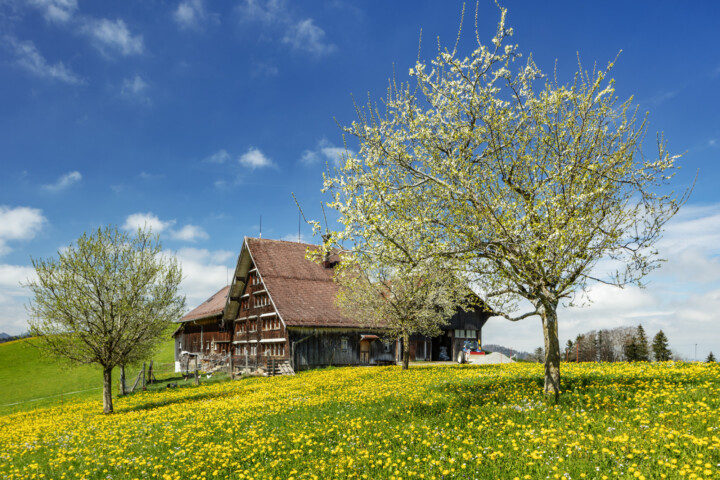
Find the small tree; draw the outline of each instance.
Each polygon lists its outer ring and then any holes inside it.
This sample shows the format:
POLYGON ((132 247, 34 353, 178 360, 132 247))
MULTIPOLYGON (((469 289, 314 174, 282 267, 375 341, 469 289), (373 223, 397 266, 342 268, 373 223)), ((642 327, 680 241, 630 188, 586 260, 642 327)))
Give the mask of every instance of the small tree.
POLYGON ((637 337, 634 335, 628 339, 624 345, 623 351, 626 361, 631 362, 635 362, 639 360, 638 352, 638 348, 637 337))
POLYGON ((542 347, 537 347, 534 352, 533 357, 533 361, 538 363, 542 363, 544 359, 544 352, 542 347))
POLYGON ((572 340, 568 340, 566 344, 565 351, 566 362, 567 361, 575 361, 574 350, 574 344, 572 340))
POLYGON ((418 267, 414 268, 401 266, 394 268, 382 264, 374 265, 371 271, 367 264, 347 262, 336 271, 335 279, 341 287, 337 300, 339 307, 348 316, 365 319, 370 326, 383 328, 387 337, 401 338, 403 346, 402 359, 402 370, 409 369, 410 336, 416 334, 435 336, 440 333, 440 326, 445 324, 456 311, 457 303, 451 286, 454 282, 441 272, 431 272, 418 267))
POLYGON ((715 356, 714 355, 711 350, 706 360, 707 363, 712 363, 716 362, 715 356))
POLYGON ((642 325, 638 325, 636 332, 637 357, 637 361, 644 361, 646 362, 650 360, 649 355, 649 351, 647 338, 644 329, 642 325))
POLYGON ((676 157, 666 151, 664 141, 659 137, 657 158, 645 157, 641 144, 647 125, 635 117, 632 99, 618 103, 610 73, 612 65, 589 73, 580 69, 573 82, 563 85, 554 80, 537 85, 543 76, 531 57, 515 71, 513 64, 520 56, 517 46, 507 42, 513 31, 505 26, 505 9, 490 45, 477 44, 476 50, 465 54, 442 48, 430 63, 419 60, 410 71, 411 81, 407 84, 391 81, 383 112, 370 102, 367 109, 358 108, 359 119, 344 131, 359 140, 358 154, 350 154, 338 171, 325 178, 325 189, 334 195, 330 206, 338 211, 345 229, 332 237, 339 242, 352 239, 365 251, 401 241, 410 231, 425 240, 402 252, 410 262, 455 257, 492 312, 515 322, 535 315, 542 325, 545 355, 545 393, 557 398, 560 391, 560 352, 557 311, 560 305, 580 299, 587 286, 598 281, 618 286, 637 283, 660 263, 654 247, 666 222, 677 212, 684 199, 657 191, 674 175, 676 157), (602 258, 612 258, 625 267, 608 276, 597 277, 593 269, 602 258))
POLYGON ((671 358, 671 351, 669 347, 668 339, 661 329, 655 336, 653 340, 652 347, 653 354, 656 361, 669 361, 671 358))
POLYGON ((92 235, 83 234, 74 245, 58 253, 58 259, 32 259, 38 278, 26 284, 33 296, 28 308, 30 315, 30 330, 49 353, 78 364, 99 364, 103 371, 103 412, 112 413, 112 369, 117 366, 126 365, 151 356, 160 339, 172 320, 180 318, 185 306, 185 298, 177 293, 182 277, 180 268, 175 258, 163 256, 158 238, 146 230, 140 230, 133 236, 120 231, 115 227, 100 228, 92 235))

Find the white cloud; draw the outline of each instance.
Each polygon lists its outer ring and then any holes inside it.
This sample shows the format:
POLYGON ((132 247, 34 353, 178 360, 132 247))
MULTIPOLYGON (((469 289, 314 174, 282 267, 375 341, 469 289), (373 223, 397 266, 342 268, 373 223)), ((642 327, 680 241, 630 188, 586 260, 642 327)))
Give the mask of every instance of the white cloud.
POLYGON ((35 280, 36 276, 34 268, 27 266, 23 266, 0 264, 0 332, 4 332, 12 335, 17 335, 26 332, 28 328, 27 319, 27 313, 24 305, 28 299, 27 297, 28 291, 21 287, 20 282, 25 283, 30 280, 35 280))
POLYGON ((176 257, 181 265, 183 273, 183 280, 181 286, 182 291, 187 297, 188 307, 192 309, 204 301, 221 288, 227 284, 229 276, 233 275, 235 263, 235 253, 223 250, 211 251, 205 249, 181 248, 176 253, 176 257))
POLYGON ((136 213, 128 216, 122 228, 126 230, 135 231, 142 228, 150 228, 154 234, 158 234, 175 224, 174 220, 165 222, 161 220, 155 215, 149 212, 147 213, 136 213))
POLYGON ((300 159, 300 163, 307 166, 312 166, 322 161, 326 161, 333 165, 338 166, 341 162, 345 155, 354 155, 353 150, 347 150, 342 147, 338 147, 331 143, 327 139, 323 139, 318 142, 317 147, 313 150, 305 150, 300 159))
POLYGON ((192 225, 184 225, 181 229, 177 230, 171 232, 171 238, 178 240, 194 242, 199 239, 208 239, 209 237, 207 233, 200 227, 192 225))
POLYGON ((73 171, 65 174, 58 178, 58 179, 54 184, 43 185, 43 189, 53 192, 57 192, 65 189, 82 180, 82 175, 77 171, 73 171))
POLYGON ((237 10, 240 15, 241 20, 246 21, 257 21, 265 24, 282 23, 289 21, 289 16, 286 5, 284 0, 246 0, 237 6, 237 10))
POLYGON ((128 28, 123 20, 119 19, 113 21, 106 19, 99 19, 87 18, 84 23, 81 30, 92 38, 95 42, 96 47, 102 52, 107 54, 108 50, 119 53, 124 56, 134 55, 143 53, 144 49, 143 39, 142 35, 133 35, 128 28))
POLYGON ((24 240, 31 240, 41 230, 46 221, 41 210, 28 207, 18 207, 12 208, 0 205, 0 255, 7 253, 11 250, 7 245, 7 241, 24 240))
POLYGON ((22 68, 32 74, 39 77, 60 81, 69 84, 82 84, 83 82, 81 78, 61 62, 50 65, 47 61, 40 53, 32 41, 21 41, 9 36, 4 36, 4 43, 10 47, 16 58, 15 63, 22 68))
POLYGON ((330 53, 336 50, 336 46, 325 41, 326 33, 321 27, 317 26, 312 18, 298 19, 291 11, 283 0, 245 0, 236 8, 241 21, 261 23, 264 27, 264 31, 271 30, 276 30, 281 42, 290 46, 295 50, 308 52, 318 56, 330 53))
POLYGON ((203 159, 204 162, 221 164, 226 162, 231 158, 230 154, 226 150, 222 149, 217 152, 203 159))
POLYGON ((276 165, 272 161, 265 156, 258 148, 250 147, 247 152, 239 157, 238 161, 240 165, 251 170, 260 168, 273 167, 276 165))
MULTIPOLYGON (((288 234, 281 238, 281 240, 292 242, 298 242, 298 237, 297 233, 290 233, 292 234, 288 234)), ((299 243, 305 243, 310 244, 314 243, 312 237, 308 237, 305 233, 301 233, 299 243)))
POLYGON ((199 226, 188 224, 178 229, 171 228, 176 224, 175 220, 164 221, 152 213, 148 212, 146 213, 136 213, 128 216, 122 228, 133 232, 139 228, 150 228, 154 234, 160 234, 164 232, 172 239, 181 241, 192 242, 210 238, 206 231, 199 226))
POLYGON ((25 283, 29 280, 37 279, 34 268, 27 266, 23 266, 0 264, 0 286, 6 294, 19 295, 25 293, 21 288, 20 283, 25 283))
POLYGON ((314 24, 313 19, 304 19, 290 26, 282 39, 283 43, 289 44, 296 50, 306 51, 316 55, 322 55, 330 53, 336 50, 336 46, 325 42, 325 33, 323 29, 314 24))
POLYGON ((121 92, 126 95, 136 95, 140 94, 146 90, 149 86, 145 80, 141 77, 138 74, 133 77, 124 79, 121 92))
POLYGON ((40 10, 47 21, 59 23, 66 23, 71 19, 78 7, 77 0, 28 0, 28 5, 36 8, 40 10))
POLYGON ((207 19, 208 15, 205 9, 203 0, 184 0, 179 3, 177 8, 173 13, 173 18, 181 29, 188 29, 197 30, 201 28, 203 24, 207 19))

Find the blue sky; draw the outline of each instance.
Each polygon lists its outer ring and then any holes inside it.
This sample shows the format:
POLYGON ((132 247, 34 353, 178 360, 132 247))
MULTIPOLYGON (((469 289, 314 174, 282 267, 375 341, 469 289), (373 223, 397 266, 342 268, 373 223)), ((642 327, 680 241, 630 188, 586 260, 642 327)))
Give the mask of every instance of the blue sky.
MULTIPOLYGON (((438 35, 445 46, 454 43, 462 2, 319 1, 315 2, 172 0, 93 2, 78 0, 0 0, 0 330, 14 335, 26 329, 24 305, 28 300, 17 283, 31 275, 30 257, 49 257, 85 232, 110 223, 129 228, 147 221, 160 233, 164 245, 182 260, 186 277, 183 286, 191 308, 224 285, 237 256, 243 236, 258 236, 260 215, 264 237, 297 239, 298 214, 290 192, 295 192, 309 217, 320 218, 321 176, 327 162, 334 162, 344 142, 338 124, 349 124, 355 117, 351 94, 363 103, 369 94, 379 100, 394 69, 402 81, 417 57, 419 33, 422 27, 424 59, 435 54, 438 35)), ((664 131, 671 153, 684 153, 675 185, 681 191, 699 171, 694 193, 683 212, 670 224, 660 252, 669 260, 645 290, 594 288, 592 307, 561 312, 560 341, 590 329, 642 323, 651 335, 662 327, 676 351, 692 359, 696 342, 699 356, 720 352, 720 166, 720 106, 719 7, 713 2, 542 2, 508 2, 508 24, 515 29, 514 41, 548 74, 556 63, 560 82, 571 82, 579 51, 584 67, 604 66, 623 50, 613 74, 621 100, 632 95, 642 111, 650 111, 647 151, 651 155, 656 131, 664 131)), ((513 324, 497 319, 486 325, 484 341, 529 350, 542 343, 539 319, 513 324)), ((489 42, 499 15, 494 3, 481 1, 478 15, 481 40, 489 42)), ((469 8, 460 50, 469 53, 473 47, 472 22, 474 7, 469 8)), ((303 224, 302 239, 310 240, 311 231, 303 224)))

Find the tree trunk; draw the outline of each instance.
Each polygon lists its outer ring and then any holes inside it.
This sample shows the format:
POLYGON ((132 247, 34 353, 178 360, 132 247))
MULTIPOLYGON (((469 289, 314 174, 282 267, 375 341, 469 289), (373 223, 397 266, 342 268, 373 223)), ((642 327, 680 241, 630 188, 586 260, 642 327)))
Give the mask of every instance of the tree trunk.
POLYGON ((403 344, 403 350, 402 369, 406 371, 409 367, 410 346, 409 343, 409 334, 405 330, 402 334, 403 344))
POLYGON ((103 388, 103 414, 109 414, 113 412, 112 397, 112 368, 104 367, 103 370, 104 379, 103 388))
POLYGON ((545 378, 544 389, 545 393, 548 397, 553 396, 557 402, 560 392, 560 350, 558 336, 557 313, 555 308, 543 306, 540 310, 542 320, 545 349, 545 378))
POLYGON ((127 394, 126 385, 125 366, 121 364, 120 369, 120 393, 119 391, 120 396, 123 396, 127 394))

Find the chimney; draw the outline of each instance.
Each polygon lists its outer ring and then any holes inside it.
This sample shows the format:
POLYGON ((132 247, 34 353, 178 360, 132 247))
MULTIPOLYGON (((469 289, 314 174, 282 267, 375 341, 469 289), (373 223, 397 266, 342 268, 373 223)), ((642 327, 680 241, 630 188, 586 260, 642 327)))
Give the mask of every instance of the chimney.
POLYGON ((328 233, 322 235, 323 245, 323 259, 322 264, 324 268, 332 268, 334 265, 334 263, 330 261, 330 250, 328 244, 332 235, 328 233))

